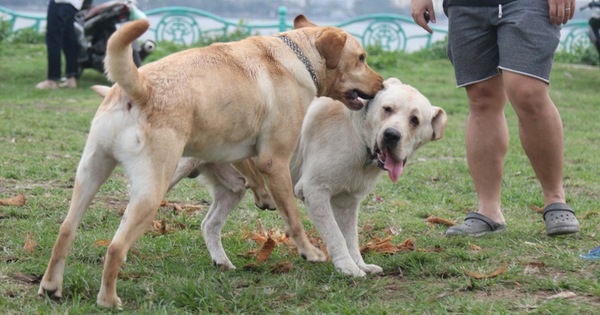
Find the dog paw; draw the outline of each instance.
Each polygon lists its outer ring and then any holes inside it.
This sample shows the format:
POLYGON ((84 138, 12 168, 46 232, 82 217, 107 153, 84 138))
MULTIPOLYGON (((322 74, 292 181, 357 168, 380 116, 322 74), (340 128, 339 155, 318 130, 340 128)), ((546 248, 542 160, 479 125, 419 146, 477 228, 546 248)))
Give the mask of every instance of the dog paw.
POLYGON ((224 272, 224 271, 237 269, 236 268, 229 260, 218 262, 220 261, 212 260, 213 266, 219 267, 220 271, 224 272))
POLYGON ((319 249, 313 246, 309 246, 305 251, 301 252, 301 257, 302 257, 308 261, 313 262, 324 262, 327 260, 327 256, 319 249))
POLYGON ((122 310, 122 304, 121 299, 117 296, 112 297, 114 298, 109 298, 98 296, 97 303, 97 305, 108 308, 112 308, 118 310, 122 310))
POLYGON ((356 277, 365 277, 366 273, 358 267, 358 266, 354 264, 355 265, 349 265, 338 267, 336 268, 339 270, 344 274, 349 276, 356 277))
POLYGON ((42 281, 39 288, 38 293, 39 296, 43 298, 47 296, 52 299, 60 299, 62 296, 62 285, 57 285, 46 281, 42 281))
POLYGON ((359 268, 368 274, 379 274, 383 273, 383 269, 380 266, 372 264, 361 264, 363 265, 359 265, 359 268))

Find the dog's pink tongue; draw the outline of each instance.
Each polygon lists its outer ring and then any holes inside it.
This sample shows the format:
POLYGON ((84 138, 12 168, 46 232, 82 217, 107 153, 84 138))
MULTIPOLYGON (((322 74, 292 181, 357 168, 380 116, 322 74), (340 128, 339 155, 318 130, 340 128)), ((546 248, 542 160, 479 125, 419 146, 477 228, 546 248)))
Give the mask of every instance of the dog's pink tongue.
POLYGON ((395 183, 400 175, 402 174, 403 169, 403 165, 402 161, 399 162, 394 160, 386 149, 384 149, 385 151, 386 159, 384 167, 388 172, 390 177, 391 181, 395 183))

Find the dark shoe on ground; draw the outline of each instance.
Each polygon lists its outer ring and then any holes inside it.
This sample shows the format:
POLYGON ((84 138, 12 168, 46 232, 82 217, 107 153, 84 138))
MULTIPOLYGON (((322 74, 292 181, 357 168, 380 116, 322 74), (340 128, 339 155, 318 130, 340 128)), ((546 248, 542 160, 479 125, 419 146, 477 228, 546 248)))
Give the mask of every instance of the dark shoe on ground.
POLYGON ((573 209, 569 205, 562 203, 556 203, 546 206, 543 212, 543 216, 546 227, 546 231, 549 236, 553 236, 577 233, 580 229, 580 224, 575 216, 573 209))
POLYGON ((478 237, 487 234, 491 234, 501 232, 507 229, 507 224, 499 224, 486 217, 485 216, 475 212, 469 212, 466 217, 464 222, 460 225, 451 227, 446 231, 446 236, 462 235, 478 237))

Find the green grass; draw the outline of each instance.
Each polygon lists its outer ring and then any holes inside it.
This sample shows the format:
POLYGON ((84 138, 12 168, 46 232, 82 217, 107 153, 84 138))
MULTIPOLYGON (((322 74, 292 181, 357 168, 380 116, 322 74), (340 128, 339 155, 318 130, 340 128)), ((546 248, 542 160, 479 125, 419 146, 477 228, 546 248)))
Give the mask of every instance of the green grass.
MULTIPOLYGON (((598 90, 599 68, 556 64, 552 76, 551 95, 561 112, 565 128, 565 184, 569 202, 576 210, 582 225, 581 233, 574 236, 551 238, 546 236, 541 216, 529 207, 543 205, 540 187, 519 144, 516 118, 511 108, 507 108, 511 139, 505 166, 502 201, 509 228, 504 234, 479 238, 445 238, 443 226, 425 224, 429 215, 460 221, 468 210, 475 210, 476 198, 465 159, 464 126, 468 112, 464 90, 455 88, 452 68, 448 60, 417 55, 371 56, 383 77, 395 76, 419 89, 432 103, 445 109, 450 117, 444 138, 423 147, 409 163, 401 179, 394 185, 385 176, 360 208, 361 243, 390 234, 389 229, 397 231, 392 240, 394 245, 412 237, 417 247, 424 250, 388 255, 367 252, 365 260, 383 267, 385 274, 356 280, 337 273, 331 263, 319 264, 305 262, 289 248, 278 246, 270 259, 261 264, 239 255, 257 248, 256 243, 243 239, 244 231, 257 231, 259 218, 265 229, 284 229, 284 223, 277 213, 256 210, 249 194, 225 226, 223 241, 230 258, 239 269, 223 272, 212 266, 199 226, 206 210, 189 215, 179 213, 171 207, 162 207, 157 217, 175 229, 163 235, 150 232, 137 242, 124 265, 118 283, 118 293, 124 302, 124 313, 161 314, 205 313, 284 314, 445 314, 594 314, 600 306, 600 262, 583 260, 578 256, 599 244, 600 218, 599 214, 600 170, 598 120, 600 105, 598 90), (477 280, 465 275, 465 270, 487 274, 499 268, 506 261, 508 269, 496 278, 477 280), (573 292, 577 296, 567 299, 547 298, 561 292, 573 292), (276 265, 288 262, 294 267, 290 271, 280 272, 276 265)), ((36 297, 40 278, 45 270, 61 222, 68 208, 76 168, 92 118, 101 99, 88 88, 95 84, 107 84, 102 74, 87 69, 75 90, 37 91, 33 86, 46 77, 44 45, 4 45, 0 43, 0 199, 24 194, 28 200, 24 206, 0 206, 0 309, 9 314, 82 314, 111 312, 95 306, 106 247, 95 245, 96 241, 111 239, 120 221, 119 211, 127 204, 127 181, 120 168, 102 188, 83 220, 65 269, 64 298, 58 302, 36 297), (36 246, 27 251, 25 243, 36 246)), ((182 204, 204 204, 211 199, 202 183, 188 179, 167 195, 168 202, 182 204)), ((303 222, 311 235, 316 236, 305 211, 301 206, 303 222)), ((158 50, 156 57, 169 52, 158 50)))

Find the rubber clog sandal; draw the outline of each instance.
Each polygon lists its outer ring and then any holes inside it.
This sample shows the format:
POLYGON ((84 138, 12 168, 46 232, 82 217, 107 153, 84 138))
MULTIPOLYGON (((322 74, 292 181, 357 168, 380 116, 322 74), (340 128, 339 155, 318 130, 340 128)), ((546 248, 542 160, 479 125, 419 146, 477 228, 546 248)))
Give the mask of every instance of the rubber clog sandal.
POLYGON ((553 203, 544 208, 543 214, 544 222, 545 220, 546 231, 549 236, 553 236, 577 233, 580 229, 580 224, 575 216, 573 209, 569 205, 562 203, 553 203))
POLYGON ((507 224, 499 224, 493 221, 485 216, 475 212, 469 212, 466 217, 464 222, 460 225, 451 227, 446 231, 446 236, 457 236, 462 235, 478 237, 488 234, 498 233, 507 230, 507 224))

